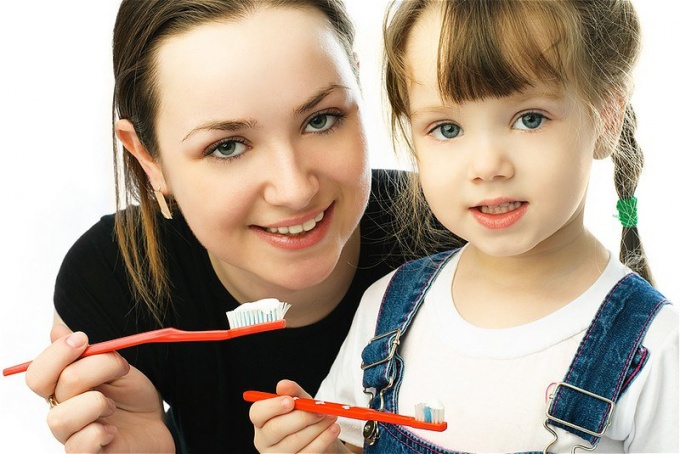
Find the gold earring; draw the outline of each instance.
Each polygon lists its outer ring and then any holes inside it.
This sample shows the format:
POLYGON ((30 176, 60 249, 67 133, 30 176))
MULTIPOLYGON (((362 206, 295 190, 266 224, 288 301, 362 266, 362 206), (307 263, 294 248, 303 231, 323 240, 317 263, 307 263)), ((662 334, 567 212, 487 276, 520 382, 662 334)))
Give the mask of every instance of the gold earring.
POLYGON ((164 218, 169 220, 172 219, 172 213, 168 205, 162 192, 158 189, 159 190, 154 190, 154 194, 158 204, 161 212, 164 218))

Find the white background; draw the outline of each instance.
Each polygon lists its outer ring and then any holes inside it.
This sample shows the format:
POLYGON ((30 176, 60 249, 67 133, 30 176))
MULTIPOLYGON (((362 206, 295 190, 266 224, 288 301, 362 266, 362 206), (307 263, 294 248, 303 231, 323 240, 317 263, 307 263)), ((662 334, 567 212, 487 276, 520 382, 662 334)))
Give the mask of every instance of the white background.
MULTIPOLYGON (((68 0, 59 2, 43 1, 3 3, 0 24, 0 198, 0 369, 31 359, 49 344, 54 280, 62 258, 72 243, 102 215, 114 211, 111 153, 110 103, 112 90, 111 33, 119 1, 68 0)), ((639 227, 660 289, 673 301, 680 301, 680 280, 671 260, 679 255, 680 248, 672 231, 678 231, 678 171, 680 147, 677 142, 679 93, 678 89, 680 28, 676 20, 680 15, 680 2, 669 0, 634 0, 640 14, 644 33, 644 49, 637 72, 634 102, 640 122, 638 138, 646 153, 646 167, 638 191, 640 220, 639 227)), ((371 161, 374 167, 395 167, 380 105, 379 64, 380 28, 385 0, 348 0, 348 5, 359 30, 357 43, 372 142, 371 161)), ((62 452, 61 446, 53 440, 44 420, 49 406, 27 389, 21 375, 0 378, 0 452, 12 451, 30 453, 62 452)), ((609 161, 595 164, 586 219, 588 226, 612 250, 617 253, 620 228, 614 216, 616 200, 609 161)))

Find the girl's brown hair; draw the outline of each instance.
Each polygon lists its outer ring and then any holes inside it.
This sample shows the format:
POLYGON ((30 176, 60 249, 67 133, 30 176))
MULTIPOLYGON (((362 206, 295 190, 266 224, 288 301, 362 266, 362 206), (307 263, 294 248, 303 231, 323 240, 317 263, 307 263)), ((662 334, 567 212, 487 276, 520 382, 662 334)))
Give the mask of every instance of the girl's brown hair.
MULTIPOLYGON (((341 0, 123 0, 119 9, 113 32, 113 63, 114 73, 113 120, 126 119, 132 123, 141 142, 152 157, 159 158, 159 153, 155 124, 159 100, 155 61, 157 50, 169 37, 178 35, 207 22, 238 20, 246 17, 259 8, 273 8, 280 7, 317 10, 323 14, 336 34, 354 68, 353 46, 355 31, 341 0)), ((125 150, 120 151, 114 134, 114 164, 117 212, 115 218, 115 234, 120 246, 122 258, 131 280, 131 289, 135 297, 148 311, 152 318, 161 324, 164 314, 164 302, 170 302, 170 284, 159 240, 158 210, 152 188, 144 171, 133 155, 125 150), (139 209, 124 208, 138 203, 139 209)))
MULTIPOLYGON (((391 111, 391 125, 395 143, 403 140, 410 151, 411 162, 415 164, 415 156, 410 139, 409 123, 408 74, 405 56, 409 34, 418 19, 427 8, 441 7, 442 15, 438 60, 439 89, 444 99, 457 103, 489 97, 503 97, 519 91, 538 80, 576 88, 597 126, 598 136, 596 154, 602 157, 611 154, 614 163, 615 185, 619 199, 631 199, 637 186, 643 163, 643 153, 634 138, 636 124, 633 109, 628 102, 632 86, 631 74, 638 57, 640 45, 639 21, 630 0, 548 0, 532 1, 510 0, 412 0, 405 2, 393 1, 385 18, 384 28, 385 50, 385 88, 391 111), (622 107, 619 103, 625 103, 622 131, 614 118, 622 107)), ((636 227, 623 227, 620 257, 622 262, 652 283, 652 277, 636 227)), ((414 174, 401 202, 420 212, 428 213, 418 178, 414 174)), ((423 232, 423 217, 410 215, 405 218, 405 231, 423 232)))

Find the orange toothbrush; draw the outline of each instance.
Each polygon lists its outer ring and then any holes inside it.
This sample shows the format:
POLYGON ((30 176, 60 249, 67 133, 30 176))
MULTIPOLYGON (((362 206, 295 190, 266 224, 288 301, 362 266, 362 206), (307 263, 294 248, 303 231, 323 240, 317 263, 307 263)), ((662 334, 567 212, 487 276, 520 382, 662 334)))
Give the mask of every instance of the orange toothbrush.
MULTIPOLYGON (((444 421, 439 421, 436 416, 433 421, 420 420, 414 417, 379 411, 362 407, 357 407, 341 404, 310 399, 293 397, 295 404, 295 409, 309 412, 325 414, 367 421, 375 421, 412 427, 416 428, 436 431, 440 432, 446 430, 448 424, 444 421)), ((254 402, 279 396, 276 394, 257 391, 245 391, 243 395, 244 400, 250 402, 254 402)))

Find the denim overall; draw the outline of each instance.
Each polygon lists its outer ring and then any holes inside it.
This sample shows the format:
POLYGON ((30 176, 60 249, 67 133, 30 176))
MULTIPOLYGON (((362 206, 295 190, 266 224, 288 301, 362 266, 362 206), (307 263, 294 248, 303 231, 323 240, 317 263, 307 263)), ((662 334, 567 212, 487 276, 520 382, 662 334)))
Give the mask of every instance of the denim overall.
MULTIPOLYGON (((609 425, 616 401, 644 366, 647 359, 647 349, 640 344, 652 320, 661 307, 667 303, 666 299, 641 277, 632 273, 622 278, 606 296, 579 347, 571 365, 562 382, 556 385, 550 397, 544 427, 553 434, 554 440, 542 452, 547 452, 557 439, 557 435, 549 426, 554 425, 577 435, 592 445, 573 448, 594 449, 609 425)), ((385 293, 377 319, 375 336, 362 351, 363 386, 373 394, 369 407, 377 410, 397 413, 398 397, 403 375, 404 363, 398 352, 398 346, 436 276, 457 250, 453 250, 410 262, 399 268, 391 280, 385 293)), ((455 453, 424 440, 400 426, 369 421, 364 428, 364 452, 396 454, 417 452, 434 453, 455 453)))

